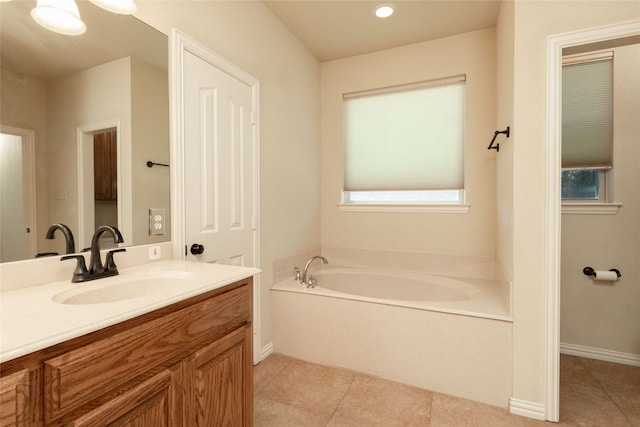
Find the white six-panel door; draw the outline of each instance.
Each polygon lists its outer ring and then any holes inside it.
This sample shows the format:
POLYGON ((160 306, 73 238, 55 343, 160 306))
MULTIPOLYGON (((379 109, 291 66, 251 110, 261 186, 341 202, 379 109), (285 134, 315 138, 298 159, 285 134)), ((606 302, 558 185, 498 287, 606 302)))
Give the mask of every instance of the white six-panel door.
POLYGON ((244 83, 190 52, 184 52, 184 86, 185 188, 185 225, 187 253, 186 258, 200 261, 245 266, 254 266, 253 253, 253 237, 255 222, 253 202, 252 113, 252 88, 244 83))
MULTIPOLYGON (((171 150, 172 238, 174 258, 260 268, 259 207, 259 81, 252 76, 174 28, 171 39, 171 89, 172 139, 171 150), (193 255, 190 248, 194 245, 202 245, 202 253, 193 255)), ((255 364, 270 351, 270 343, 263 349, 260 341, 260 273, 254 276, 253 303, 253 358, 255 364)))

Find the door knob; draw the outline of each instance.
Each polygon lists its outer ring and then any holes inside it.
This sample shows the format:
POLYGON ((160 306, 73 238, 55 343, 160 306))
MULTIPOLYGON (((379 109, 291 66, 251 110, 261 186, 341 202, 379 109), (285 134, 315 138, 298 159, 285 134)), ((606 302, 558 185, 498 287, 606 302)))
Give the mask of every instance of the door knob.
POLYGON ((190 250, 191 254, 195 255, 199 255, 203 253, 204 251, 204 246, 200 244, 195 243, 191 246, 190 250))

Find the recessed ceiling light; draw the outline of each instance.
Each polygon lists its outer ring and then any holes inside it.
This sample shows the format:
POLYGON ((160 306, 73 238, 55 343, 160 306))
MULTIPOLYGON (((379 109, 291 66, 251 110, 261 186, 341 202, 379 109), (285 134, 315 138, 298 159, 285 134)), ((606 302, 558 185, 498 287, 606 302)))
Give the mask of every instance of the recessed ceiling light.
POLYGON ((375 12, 374 12, 377 17, 382 18, 386 18, 390 16, 394 13, 394 8, 392 5, 388 4, 384 4, 376 7, 375 12))

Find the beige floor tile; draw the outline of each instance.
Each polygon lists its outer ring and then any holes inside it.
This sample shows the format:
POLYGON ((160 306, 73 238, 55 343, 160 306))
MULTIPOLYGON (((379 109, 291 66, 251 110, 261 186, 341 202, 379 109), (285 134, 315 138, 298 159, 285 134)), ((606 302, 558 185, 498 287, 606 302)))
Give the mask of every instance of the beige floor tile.
POLYGON ((253 368, 254 392, 275 379, 277 375, 281 373, 294 359, 289 357, 278 354, 272 354, 253 368))
POLYGON ((425 427, 429 425, 429 417, 431 406, 432 393, 422 389, 394 382, 363 375, 357 375, 339 405, 328 426, 335 427, 358 426, 382 426, 386 427, 403 426, 409 427, 415 426, 425 427))
POLYGON ((589 427, 627 427, 631 426, 627 419, 609 397, 602 387, 598 386, 590 386, 574 383, 561 383, 560 392, 560 421, 572 426, 589 427))
POLYGON ((428 391, 343 370, 325 367, 274 354, 254 368, 254 426, 259 427, 353 427, 386 426, 475 427, 550 427, 640 427, 640 368, 565 355, 561 355, 560 424, 552 424, 510 414, 507 410, 455 397, 428 391))
POLYGON ((433 393, 431 412, 431 422, 430 427, 470 427, 474 426, 473 413, 473 406, 472 402, 468 400, 439 393, 433 393))
POLYGON ((581 360, 593 376, 601 383, 611 382, 623 384, 628 384, 634 386, 640 386, 640 367, 620 364, 598 360, 585 358, 581 360))
POLYGON ((585 364, 593 376, 600 384, 606 393, 623 413, 632 426, 640 426, 640 367, 613 363, 591 359, 584 359, 585 364))
POLYGON ((304 423, 298 426, 305 426, 326 425, 345 394, 355 375, 349 372, 300 361, 293 360, 269 383, 260 388, 254 394, 254 411, 256 420, 265 420, 266 425, 282 425, 302 417, 304 423))
POLYGON ((325 427, 327 422, 323 417, 319 418, 310 413, 303 408, 299 408, 289 405, 267 399, 255 397, 254 402, 254 427, 325 427))
POLYGON ((584 361, 585 359, 575 356, 560 354, 560 383, 572 383, 593 386, 598 386, 598 381, 593 376, 584 361))
POLYGON ((549 423, 517 415, 511 414, 508 410, 488 405, 477 404, 473 412, 474 426, 479 427, 549 427, 549 423))
POLYGON ((511 414, 507 409, 484 404, 460 398, 437 393, 434 393, 430 427, 537 427, 548 427, 549 425, 545 422, 511 414))

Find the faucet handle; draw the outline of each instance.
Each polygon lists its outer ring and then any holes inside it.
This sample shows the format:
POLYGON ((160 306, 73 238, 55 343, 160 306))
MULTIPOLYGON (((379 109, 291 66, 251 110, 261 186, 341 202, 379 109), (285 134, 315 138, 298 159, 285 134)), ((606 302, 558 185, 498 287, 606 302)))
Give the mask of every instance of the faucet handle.
POLYGON ((83 255, 69 255, 61 257, 61 261, 72 259, 76 259, 77 261, 76 267, 73 273, 72 279, 72 283, 76 283, 85 281, 88 276, 88 271, 86 266, 85 259, 83 255))
POLYGON ((117 267, 114 260, 114 253, 121 252, 126 252, 126 248, 118 248, 120 249, 116 249, 109 251, 106 255, 104 272, 115 272, 115 274, 119 274, 118 273, 117 267))
POLYGON ((295 276, 295 280, 299 282, 301 282, 301 273, 300 269, 296 266, 297 267, 294 267, 295 276))
POLYGON ((313 275, 309 275, 307 282, 307 288, 315 288, 315 287, 317 284, 317 278, 314 276, 313 275))

